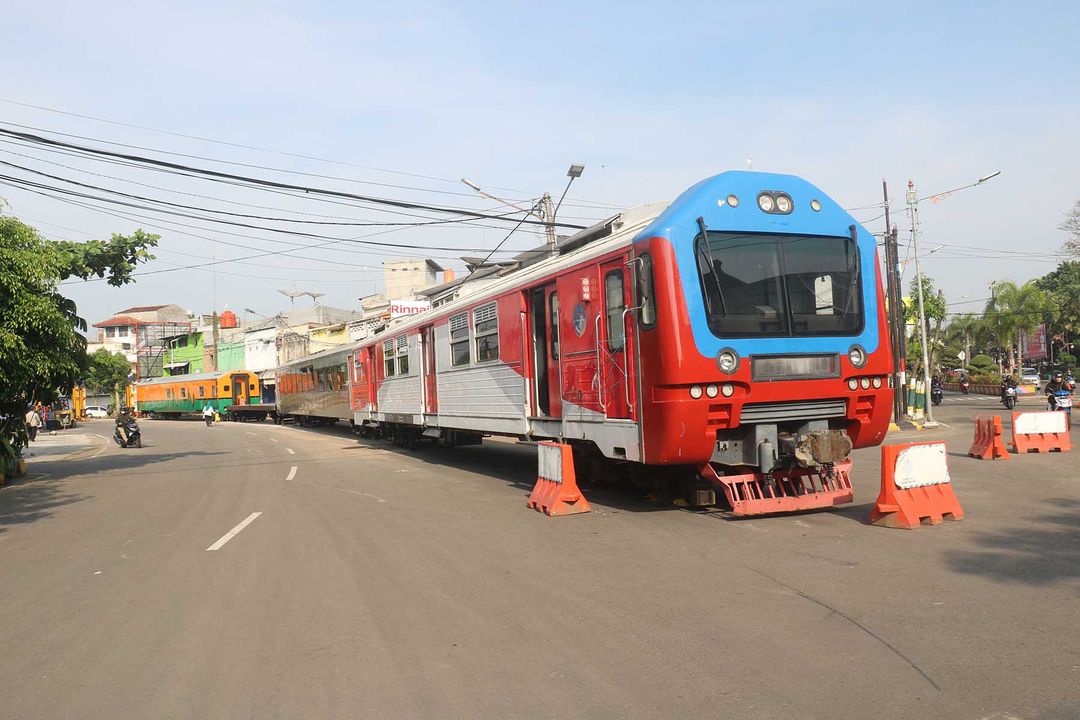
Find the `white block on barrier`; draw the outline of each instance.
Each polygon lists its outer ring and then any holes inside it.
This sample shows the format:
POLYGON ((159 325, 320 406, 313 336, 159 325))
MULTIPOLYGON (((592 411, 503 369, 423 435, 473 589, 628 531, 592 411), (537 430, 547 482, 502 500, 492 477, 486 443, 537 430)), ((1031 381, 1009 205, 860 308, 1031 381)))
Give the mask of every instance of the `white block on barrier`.
POLYGON ((538 444, 538 473, 539 477, 558 483, 561 483, 563 479, 562 468, 562 446, 558 445, 538 444))
POLYGON ((1063 433, 1067 432, 1066 412, 1058 411, 1042 411, 1040 412, 1026 412, 1018 414, 1014 419, 1013 428, 1013 434, 1024 434, 1063 433))
POLYGON ((952 482, 948 470, 946 445, 942 443, 915 445, 899 452, 895 468, 894 481, 897 487, 905 489, 952 482))

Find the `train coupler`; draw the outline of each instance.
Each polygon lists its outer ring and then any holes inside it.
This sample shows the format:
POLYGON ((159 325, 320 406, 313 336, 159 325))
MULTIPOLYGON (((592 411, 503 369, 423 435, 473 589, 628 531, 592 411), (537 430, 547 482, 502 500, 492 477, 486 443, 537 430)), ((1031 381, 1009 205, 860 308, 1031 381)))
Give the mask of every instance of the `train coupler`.
POLYGON ((751 472, 734 475, 721 475, 711 463, 706 463, 699 472, 703 478, 721 487, 735 515, 744 516, 791 512, 823 508, 853 502, 853 491, 850 480, 851 459, 831 465, 783 470, 775 468, 771 473, 751 472))

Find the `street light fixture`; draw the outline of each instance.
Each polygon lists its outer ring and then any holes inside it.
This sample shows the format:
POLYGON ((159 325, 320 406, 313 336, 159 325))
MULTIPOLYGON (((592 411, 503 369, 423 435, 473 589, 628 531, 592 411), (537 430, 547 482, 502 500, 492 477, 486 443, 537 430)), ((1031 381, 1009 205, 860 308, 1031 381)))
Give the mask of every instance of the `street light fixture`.
MULTIPOLYGON (((920 339, 922 351, 924 390, 924 404, 926 415, 926 425, 932 427, 938 425, 933 419, 931 404, 925 401, 930 385, 929 357, 926 328, 926 318, 924 306, 923 280, 920 263, 919 244, 920 227, 918 213, 918 204, 920 200, 915 190, 914 181, 908 180, 907 202, 911 216, 911 228, 913 251, 915 261, 918 302, 920 339)), ((937 197, 971 187, 975 187, 1001 174, 1001 171, 995 171, 989 174, 982 176, 974 183, 928 197, 937 197)))

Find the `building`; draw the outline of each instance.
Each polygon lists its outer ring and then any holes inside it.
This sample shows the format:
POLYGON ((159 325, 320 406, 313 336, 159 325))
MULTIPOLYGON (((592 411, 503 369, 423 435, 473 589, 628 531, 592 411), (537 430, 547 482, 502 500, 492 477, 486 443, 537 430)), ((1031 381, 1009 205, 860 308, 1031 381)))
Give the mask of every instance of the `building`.
POLYGON ((443 272, 443 268, 432 259, 401 259, 383 262, 384 289, 383 296, 389 300, 413 298, 418 291, 439 284, 438 273, 443 272))
POLYGON ((165 338, 190 331, 193 325, 191 314, 179 305, 169 304, 165 305, 137 306, 125 309, 105 320, 93 324, 99 331, 97 339, 88 342, 88 352, 93 352, 100 348, 124 354, 132 366, 133 375, 139 379, 162 375, 165 344, 165 338))

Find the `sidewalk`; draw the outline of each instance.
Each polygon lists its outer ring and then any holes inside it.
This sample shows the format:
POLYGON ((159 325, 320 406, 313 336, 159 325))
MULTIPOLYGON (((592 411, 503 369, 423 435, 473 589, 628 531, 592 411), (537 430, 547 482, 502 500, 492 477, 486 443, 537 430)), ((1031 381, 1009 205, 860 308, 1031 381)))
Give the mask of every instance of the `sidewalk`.
POLYGON ((71 456, 84 451, 88 453, 96 451, 109 441, 109 437, 103 434, 94 433, 84 426, 68 430, 59 430, 52 434, 45 432, 39 432, 36 441, 31 443, 23 452, 23 458, 29 463, 34 464, 67 459, 71 456))

